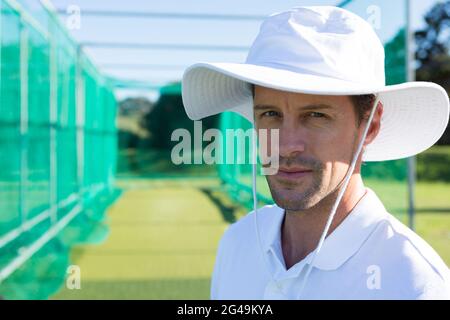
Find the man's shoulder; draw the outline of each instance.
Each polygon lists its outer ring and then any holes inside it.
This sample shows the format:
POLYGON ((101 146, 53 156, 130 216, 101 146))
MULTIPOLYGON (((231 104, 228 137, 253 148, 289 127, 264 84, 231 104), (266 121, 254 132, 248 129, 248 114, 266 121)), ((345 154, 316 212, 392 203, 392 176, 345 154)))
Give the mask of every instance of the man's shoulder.
POLYGON ((389 214, 386 220, 385 229, 385 234, 387 241, 390 246, 393 242, 402 249, 399 253, 403 256, 406 256, 412 259, 420 260, 427 263, 434 271, 442 276, 448 276, 448 268, 441 258, 431 246, 422 238, 416 233, 393 216, 389 214), (393 241, 389 241, 391 238, 393 241))
POLYGON ((400 282, 411 285, 410 289, 419 293, 424 297, 438 297, 444 291, 446 291, 446 297, 450 298, 450 272, 445 263, 432 247, 416 233, 406 226, 391 214, 387 214, 375 231, 371 241, 379 244, 371 244, 373 247, 372 256, 376 256, 390 266, 387 271, 390 273, 390 279, 396 279, 400 282))

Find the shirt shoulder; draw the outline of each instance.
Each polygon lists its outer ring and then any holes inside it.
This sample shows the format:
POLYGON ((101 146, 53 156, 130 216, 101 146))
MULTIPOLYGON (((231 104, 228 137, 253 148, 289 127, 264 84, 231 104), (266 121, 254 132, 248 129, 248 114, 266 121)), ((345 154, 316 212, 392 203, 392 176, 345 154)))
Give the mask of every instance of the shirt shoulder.
POLYGON ((376 228, 373 235, 369 241, 378 242, 378 244, 373 243, 369 246, 373 249, 372 254, 389 266, 386 270, 386 274, 387 281, 391 281, 393 285, 403 292, 402 296, 417 299, 450 299, 450 272, 445 263, 432 247, 418 235, 392 215, 388 213, 376 228))

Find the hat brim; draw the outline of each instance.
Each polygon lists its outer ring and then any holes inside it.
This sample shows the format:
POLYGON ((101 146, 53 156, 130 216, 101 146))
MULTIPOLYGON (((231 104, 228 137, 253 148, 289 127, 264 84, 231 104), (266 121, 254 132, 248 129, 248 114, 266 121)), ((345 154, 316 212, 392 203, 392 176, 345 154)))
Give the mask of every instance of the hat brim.
POLYGON ((184 73, 182 83, 182 91, 183 103, 188 116, 193 120, 197 120, 226 111, 234 111, 253 123, 253 103, 251 91, 249 84, 254 84, 278 90, 308 94, 325 95, 356 95, 378 93, 384 108, 380 132, 371 144, 367 146, 363 156, 363 161, 381 161, 398 159, 413 156, 431 147, 442 135, 445 130, 449 120, 449 99, 445 90, 439 85, 429 82, 411 82, 395 85, 376 87, 318 75, 303 74, 281 69, 248 64, 230 63, 199 63, 191 66, 184 73))

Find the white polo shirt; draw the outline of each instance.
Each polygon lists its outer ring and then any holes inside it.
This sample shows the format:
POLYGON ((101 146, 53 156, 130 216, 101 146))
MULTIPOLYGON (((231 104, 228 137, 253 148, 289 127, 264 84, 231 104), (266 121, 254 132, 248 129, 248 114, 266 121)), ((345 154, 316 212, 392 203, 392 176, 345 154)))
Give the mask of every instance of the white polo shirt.
POLYGON ((448 268, 439 256, 426 242, 386 211, 376 194, 367 187, 367 192, 346 218, 325 240, 323 246, 314 263, 308 280, 301 297, 297 296, 308 263, 312 257, 312 253, 286 271, 281 245, 281 227, 285 212, 275 204, 258 209, 258 223, 263 251, 258 248, 253 211, 228 227, 219 244, 211 285, 211 299, 414 299, 450 299, 450 273, 448 268))

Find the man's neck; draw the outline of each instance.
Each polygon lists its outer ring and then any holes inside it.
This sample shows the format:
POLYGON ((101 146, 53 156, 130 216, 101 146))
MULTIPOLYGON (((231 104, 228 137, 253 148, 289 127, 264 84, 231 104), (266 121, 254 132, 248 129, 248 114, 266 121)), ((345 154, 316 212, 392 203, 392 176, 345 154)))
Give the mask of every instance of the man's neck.
MULTIPOLYGON (((315 206, 309 209, 302 211, 287 211, 284 218, 281 229, 281 234, 282 250, 287 270, 288 269, 303 259, 316 248, 334 203, 337 197, 338 190, 325 198, 315 206)), ((366 191, 362 180, 360 174, 354 174, 350 181, 347 189, 338 207, 332 223, 327 234, 327 236, 333 232, 348 215, 358 202, 364 195, 366 191)))

